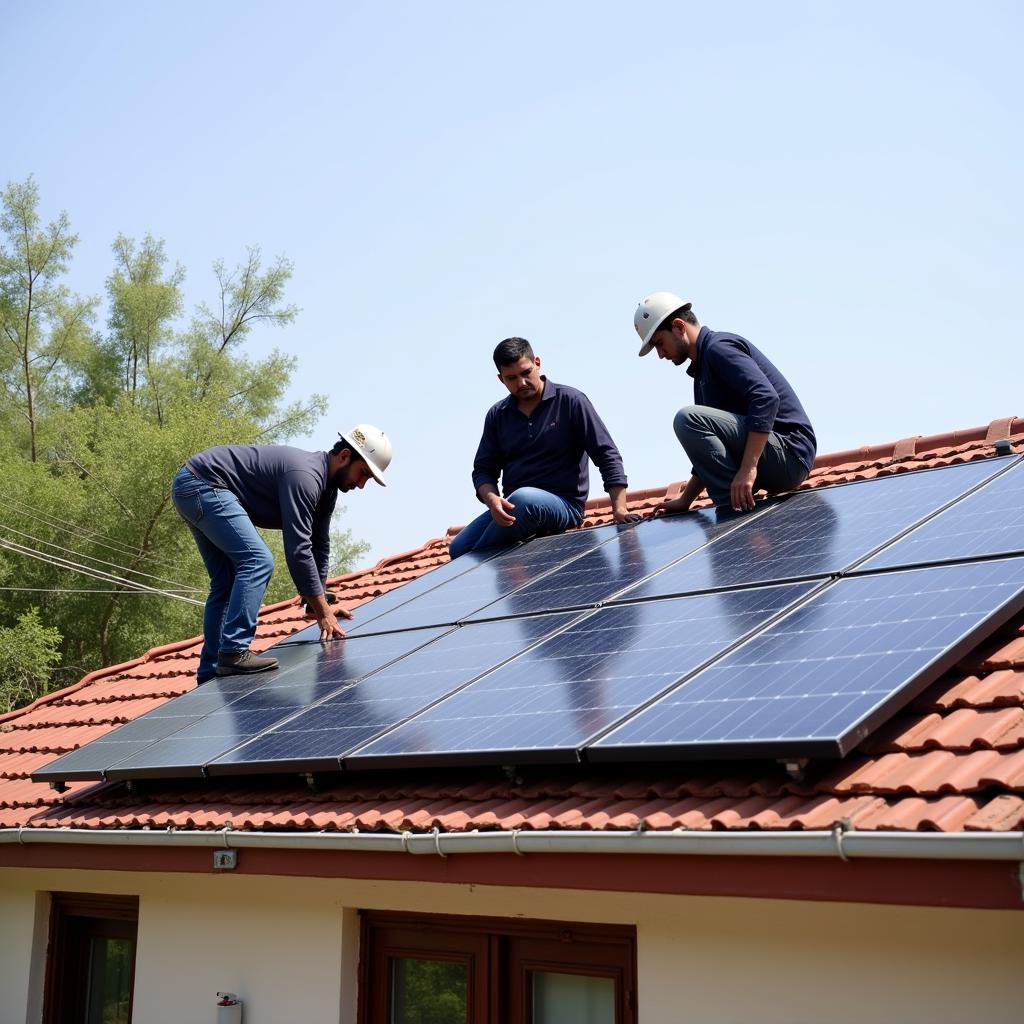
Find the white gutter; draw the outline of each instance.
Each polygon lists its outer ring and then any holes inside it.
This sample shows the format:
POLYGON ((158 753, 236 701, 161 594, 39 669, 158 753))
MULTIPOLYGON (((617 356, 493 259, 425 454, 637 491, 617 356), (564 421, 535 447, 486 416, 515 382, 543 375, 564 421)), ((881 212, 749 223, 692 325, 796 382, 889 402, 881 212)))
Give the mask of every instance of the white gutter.
POLYGON ((0 829, 0 844, 74 844, 107 846, 204 847, 210 848, 349 851, 446 856, 483 853, 548 854, 628 854, 801 857, 878 858, 944 860, 1024 861, 1024 832, 898 833, 845 830, 837 826, 833 831, 697 831, 693 830, 612 832, 536 830, 411 833, 391 834, 350 832, 256 832, 227 828, 218 830, 26 828, 0 829))

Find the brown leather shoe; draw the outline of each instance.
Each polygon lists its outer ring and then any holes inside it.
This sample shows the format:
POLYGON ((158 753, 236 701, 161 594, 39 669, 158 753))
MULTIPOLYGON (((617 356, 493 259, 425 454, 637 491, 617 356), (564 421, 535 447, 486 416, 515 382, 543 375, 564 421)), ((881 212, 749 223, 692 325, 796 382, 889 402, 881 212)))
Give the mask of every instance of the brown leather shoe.
POLYGON ((250 674, 272 670, 278 667, 278 659, 256 655, 249 649, 236 653, 219 653, 216 673, 219 677, 237 674, 250 674))

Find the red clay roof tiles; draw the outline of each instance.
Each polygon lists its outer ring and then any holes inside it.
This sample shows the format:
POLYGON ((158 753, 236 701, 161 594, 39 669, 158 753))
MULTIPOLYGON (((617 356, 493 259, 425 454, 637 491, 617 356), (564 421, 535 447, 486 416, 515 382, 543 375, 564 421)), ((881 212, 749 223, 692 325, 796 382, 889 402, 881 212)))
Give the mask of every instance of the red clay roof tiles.
MULTIPOLYGON (((61 796, 29 779, 32 772, 56 757, 192 688, 199 647, 198 638, 163 646, 130 663, 103 670, 0 719, 0 827, 39 826, 92 828, 232 828, 257 830, 466 831, 474 829, 826 829, 843 820, 859 830, 1006 831, 1024 828, 1024 615, 987 640, 844 761, 810 765, 803 780, 791 779, 783 770, 748 764, 650 766, 621 771, 535 770, 514 781, 479 771, 417 772, 414 778, 368 776, 313 792, 292 779, 231 779, 176 784, 151 782, 136 794, 121 786, 76 782, 61 796)), ((816 487, 991 457, 995 440, 1010 436, 1021 451, 1024 420, 1011 418, 967 431, 903 441, 820 457, 805 487, 816 487)), ((352 607, 368 601, 446 561, 449 535, 332 582, 332 589, 352 607)), ((256 647, 261 649, 308 624, 296 600, 262 608, 256 647)), ((646 513, 682 488, 678 481, 664 488, 630 492, 630 508, 646 513)), ((585 527, 611 521, 607 499, 588 502, 585 527)))

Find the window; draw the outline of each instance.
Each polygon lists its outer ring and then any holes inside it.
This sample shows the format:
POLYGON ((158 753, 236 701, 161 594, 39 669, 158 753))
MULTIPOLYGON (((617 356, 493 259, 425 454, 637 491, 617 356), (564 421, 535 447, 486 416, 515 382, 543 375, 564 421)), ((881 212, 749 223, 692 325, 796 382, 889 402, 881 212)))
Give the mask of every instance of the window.
POLYGON ((138 898, 86 894, 54 893, 52 897, 43 1020, 44 1024, 63 1024, 66 1020, 84 1024, 130 1024, 138 917, 138 898))
POLYGON ((539 921, 367 912, 363 916, 360 1006, 360 1024, 635 1024, 635 930, 628 927, 539 921))

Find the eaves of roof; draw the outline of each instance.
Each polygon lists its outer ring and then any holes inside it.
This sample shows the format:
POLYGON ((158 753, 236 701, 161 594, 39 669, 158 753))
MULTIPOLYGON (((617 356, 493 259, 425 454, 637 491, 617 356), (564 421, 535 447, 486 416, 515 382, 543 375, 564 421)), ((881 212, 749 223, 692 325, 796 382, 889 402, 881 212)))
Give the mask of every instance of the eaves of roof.
MULTIPOLYGON (((829 832, 836 828, 875 833, 1011 833, 1024 828, 1024 615, 1004 626, 843 761, 814 763, 801 781, 762 763, 648 766, 617 771, 537 769, 516 780, 475 770, 418 772, 412 778, 385 774, 336 781, 314 791, 296 779, 232 779, 183 784, 151 783, 135 794, 122 786, 74 782, 62 796, 31 780, 31 774, 52 760, 193 687, 199 637, 155 648, 136 660, 89 674, 78 683, 0 718, 0 829, 161 829, 398 834, 551 831, 609 833, 638 831, 829 832)), ((1024 419, 1008 418, 980 428, 822 456, 805 485, 810 488, 992 457, 1000 440, 1008 437, 1017 451, 1024 451, 1024 419)), ((445 562, 449 534, 330 582, 331 590, 353 608, 445 562)), ((262 649, 307 625, 297 599, 262 608, 256 647, 262 649)), ((682 481, 660 488, 630 492, 630 508, 643 514, 681 490, 682 481)), ((608 500, 589 501, 584 527, 610 522, 608 500)))

